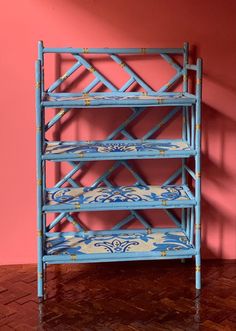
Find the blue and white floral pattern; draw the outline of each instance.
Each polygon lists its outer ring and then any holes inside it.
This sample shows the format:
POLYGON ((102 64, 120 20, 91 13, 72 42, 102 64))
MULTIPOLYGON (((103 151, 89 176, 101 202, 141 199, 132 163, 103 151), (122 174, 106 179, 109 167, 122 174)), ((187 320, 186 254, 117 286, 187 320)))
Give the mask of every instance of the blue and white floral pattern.
POLYGON ((45 154, 55 154, 70 153, 78 155, 83 154, 100 153, 111 153, 130 152, 134 153, 141 152, 149 152, 172 151, 180 151, 189 150, 189 145, 185 142, 180 140, 178 141, 156 141, 152 140, 150 141, 146 141, 130 142, 122 141, 112 142, 102 141, 80 142, 48 142, 47 144, 45 154))
POLYGON ((107 253, 114 254, 134 252, 151 252, 162 251, 185 250, 194 248, 182 231, 170 231, 168 232, 155 232, 151 234, 144 233, 121 233, 105 235, 98 234, 94 235, 85 234, 84 237, 80 236, 68 236, 64 237, 62 236, 55 238, 47 238, 46 246, 48 255, 61 254, 86 254, 107 253))
POLYGON ((103 187, 93 188, 88 187, 78 188, 54 188, 48 190, 47 200, 48 204, 52 205, 61 204, 81 204, 108 203, 114 203, 147 202, 161 201, 186 200, 190 200, 183 186, 174 186, 170 185, 156 186, 146 186, 138 185, 136 186, 103 187))

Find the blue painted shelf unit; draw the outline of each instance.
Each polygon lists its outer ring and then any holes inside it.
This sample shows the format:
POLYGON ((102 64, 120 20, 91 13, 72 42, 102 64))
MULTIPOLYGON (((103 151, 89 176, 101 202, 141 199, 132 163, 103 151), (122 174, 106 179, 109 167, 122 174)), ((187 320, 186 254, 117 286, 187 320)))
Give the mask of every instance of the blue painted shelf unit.
MULTIPOLYGON (((41 40, 38 44, 38 58, 36 62, 36 133, 37 155, 37 222, 38 244, 38 298, 45 299, 46 277, 46 269, 49 264, 80 263, 141 260, 154 260, 195 258, 195 268, 196 290, 201 288, 200 257, 200 165, 202 60, 197 58, 196 64, 189 64, 188 42, 180 48, 47 48, 41 40), (121 112, 123 107, 127 108, 132 114, 124 121, 104 140, 80 141, 76 140, 70 141, 54 140, 48 138, 48 132, 52 128, 57 132, 60 128, 60 121, 67 114, 73 110, 92 108, 94 112, 106 108, 114 113, 116 107, 121 112), (162 58, 175 72, 174 76, 158 89, 153 89, 133 68, 129 61, 130 56, 140 61, 149 56, 162 58), (147 183, 131 161, 142 159, 174 159, 181 165, 172 175, 159 185, 147 183), (125 210, 128 216, 120 220, 108 230, 92 230, 84 226, 78 216, 84 212, 110 211, 125 210), (137 139, 128 129, 134 121, 142 120, 142 114, 151 107, 156 112, 163 109, 167 111, 161 121, 156 123, 141 139, 137 139), (45 84, 46 71, 45 59, 51 52, 56 60, 65 56, 72 56, 73 64, 46 89, 45 84), (82 186, 74 177, 88 164, 95 161, 101 162, 106 160, 114 160, 113 165, 101 175, 89 186, 82 186), (93 62, 93 57, 106 57, 126 73, 128 80, 120 87, 115 86, 93 62), (178 114, 181 119, 181 133, 179 139, 159 139, 157 134, 167 124, 175 120, 178 114), (93 78, 80 92, 68 92, 68 80, 74 75, 81 80, 79 68, 86 69, 93 78), (145 216, 144 209, 161 209, 172 222, 170 227, 154 226, 145 216), (62 171, 58 180, 49 188, 46 170, 49 163, 59 167, 63 162, 73 168, 65 176, 62 171), (131 173, 135 180, 134 185, 124 186, 117 186, 112 183, 111 175, 122 166, 131 173), (72 232, 61 231, 63 224, 69 222, 74 229, 72 232), (135 220, 140 223, 140 227, 134 229, 128 225, 135 220), (177 92, 177 84, 181 85, 181 90, 177 92)), ((61 137, 54 134, 49 137, 61 137)))

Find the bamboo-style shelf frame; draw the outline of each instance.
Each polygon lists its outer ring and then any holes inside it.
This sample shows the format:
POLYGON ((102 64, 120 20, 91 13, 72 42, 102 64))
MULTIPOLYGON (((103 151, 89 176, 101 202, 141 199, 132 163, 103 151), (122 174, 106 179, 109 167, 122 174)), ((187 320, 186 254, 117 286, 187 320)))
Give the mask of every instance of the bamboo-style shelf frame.
POLYGON ((198 58, 196 64, 188 64, 188 42, 181 48, 136 48, 132 49, 108 48, 47 48, 39 41, 36 68, 37 184, 38 269, 38 297, 43 299, 45 292, 45 277, 48 264, 118 261, 195 258, 196 271, 196 288, 201 289, 200 256, 200 182, 201 100, 202 62, 198 58), (59 122, 71 109, 92 108, 96 109, 103 108, 121 108, 126 107, 131 110, 131 115, 104 140, 80 141, 50 141, 46 138, 47 132, 59 122), (123 60, 123 55, 144 57, 149 54, 160 57, 176 71, 173 77, 156 91, 139 76, 128 62, 123 60), (147 183, 129 161, 138 159, 181 159, 181 166, 159 186, 147 183), (110 230, 94 231, 85 228, 76 215, 84 211, 92 211, 127 210, 129 214, 114 225, 110 230), (44 69, 45 55, 49 53, 70 55, 76 62, 45 90, 44 69), (168 107, 168 113, 140 139, 136 139, 129 131, 128 126, 138 120, 140 116, 149 107, 168 107), (106 55, 128 74, 128 79, 119 89, 99 70, 91 62, 87 55, 106 55), (82 187, 73 177, 90 162, 114 160, 113 165, 108 169, 88 187, 82 187), (70 76, 75 73, 81 66, 93 74, 93 80, 80 92, 58 91, 70 76), (47 187, 46 173, 45 169, 47 162, 65 162, 73 168, 52 187, 47 187), (182 136, 177 139, 152 139, 166 123, 172 122, 179 113, 182 117, 182 136), (172 227, 154 227, 139 211, 145 209, 162 209, 172 222, 172 227), (135 177, 135 184, 128 186, 113 186, 110 177, 120 166, 125 168, 135 177), (64 222, 70 222, 76 229, 72 232, 54 232, 56 226, 64 222), (190 71, 195 75, 195 92, 191 94, 188 85, 190 71), (140 221, 142 229, 126 229, 127 225, 134 220, 140 221), (55 108, 56 113, 49 121, 45 121, 47 108, 55 108), (170 90, 177 82, 182 82, 182 91, 178 92, 170 90), (98 92, 95 88, 101 84, 105 87, 106 92, 98 92), (175 54, 183 58, 182 65, 174 59, 175 54), (130 88, 137 83, 142 90, 134 91, 130 88), (47 216, 53 214, 57 216, 51 221, 47 222, 47 216), (189 167, 188 158, 194 159, 194 167, 189 167), (181 209, 181 215, 175 212, 174 208, 181 209), (120 139, 121 134, 125 139, 120 139))

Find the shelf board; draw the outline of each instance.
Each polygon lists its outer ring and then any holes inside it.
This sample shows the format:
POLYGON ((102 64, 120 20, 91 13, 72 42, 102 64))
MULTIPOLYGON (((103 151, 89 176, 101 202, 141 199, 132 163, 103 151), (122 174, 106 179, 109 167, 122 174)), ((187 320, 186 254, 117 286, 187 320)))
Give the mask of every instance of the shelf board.
POLYGON ((56 212, 65 211, 87 211, 110 210, 152 209, 177 208, 186 208, 195 205, 196 201, 189 188, 185 185, 146 186, 137 185, 133 186, 105 187, 90 188, 92 187, 83 187, 75 188, 71 187, 61 188, 55 188, 47 189, 46 193, 46 203, 43 207, 43 211, 51 212, 52 211, 56 212))
POLYGON ((152 231, 140 230, 116 230, 104 231, 72 232, 68 233, 64 232, 50 233, 46 233, 46 251, 44 257, 44 261, 50 262, 81 262, 118 261, 133 260, 177 258, 188 257, 192 257, 195 253, 195 249, 188 238, 185 232, 181 228, 166 229, 152 229, 152 231))
POLYGON ((196 103, 196 96, 192 94, 180 92, 172 92, 154 93, 146 95, 139 92, 113 92, 106 92, 102 93, 100 92, 86 94, 82 93, 45 93, 44 98, 42 102, 42 106, 46 107, 61 108, 59 107, 68 108, 75 108, 118 107, 143 107, 169 105, 192 105, 196 103))
POLYGON ((186 158, 196 154, 195 150, 191 148, 187 141, 179 140, 181 139, 167 140, 161 140, 149 139, 147 140, 111 140, 89 141, 54 141, 46 143, 44 154, 42 158, 46 160, 62 161, 63 160, 80 160, 87 161, 106 160, 113 159, 111 160, 132 159, 145 159, 168 158, 186 158))

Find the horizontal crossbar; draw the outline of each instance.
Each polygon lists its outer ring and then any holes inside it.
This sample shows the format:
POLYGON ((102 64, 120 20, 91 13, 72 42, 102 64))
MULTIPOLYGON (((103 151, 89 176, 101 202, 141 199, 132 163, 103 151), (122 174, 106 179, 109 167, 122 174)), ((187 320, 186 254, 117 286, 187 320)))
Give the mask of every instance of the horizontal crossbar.
POLYGON ((44 48, 43 49, 43 53, 65 53, 76 54, 81 53, 100 54, 184 54, 184 48, 73 48, 69 47, 65 48, 50 48, 46 47, 44 48))

